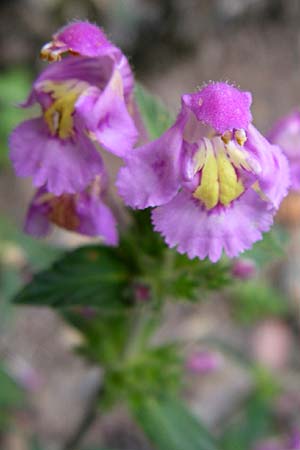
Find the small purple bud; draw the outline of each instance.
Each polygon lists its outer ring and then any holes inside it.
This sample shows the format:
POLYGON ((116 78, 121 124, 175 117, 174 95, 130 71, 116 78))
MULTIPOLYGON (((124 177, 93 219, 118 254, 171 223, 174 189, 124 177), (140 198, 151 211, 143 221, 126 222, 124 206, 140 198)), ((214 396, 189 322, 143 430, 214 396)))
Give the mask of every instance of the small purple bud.
POLYGON ((25 361, 21 359, 18 359, 11 364, 10 372, 12 376, 16 381, 18 383, 26 390, 33 393, 38 391, 41 387, 43 383, 42 376, 37 372, 35 368, 30 365, 25 361))
POLYGON ((200 351, 194 353, 190 355, 186 362, 186 367, 189 372, 196 374, 203 374, 203 375, 207 374, 212 373, 220 369, 222 365, 222 360, 219 354, 208 351, 200 351))
POLYGON ((243 280, 248 280, 254 278, 256 274, 256 265, 254 261, 250 259, 237 259, 233 264, 231 269, 231 273, 233 277, 243 280))
POLYGON ((261 443, 257 446, 255 446, 254 450, 283 450, 283 448, 281 444, 276 440, 269 440, 261 443))
POLYGON ((84 306, 86 307, 81 307, 79 310, 79 314, 86 319, 93 319, 96 315, 96 309, 92 307, 88 306, 84 306))
POLYGON ((149 286, 141 284, 136 284, 134 287, 134 294, 136 301, 140 302, 144 302, 150 300, 150 290, 149 286))

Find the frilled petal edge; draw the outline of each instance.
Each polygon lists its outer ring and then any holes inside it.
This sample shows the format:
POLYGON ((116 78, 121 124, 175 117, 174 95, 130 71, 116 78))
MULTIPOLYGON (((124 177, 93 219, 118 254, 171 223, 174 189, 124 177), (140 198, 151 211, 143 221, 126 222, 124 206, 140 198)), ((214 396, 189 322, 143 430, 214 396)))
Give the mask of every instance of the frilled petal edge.
POLYGON ((223 249, 230 258, 235 257, 245 250, 250 248, 254 243, 262 238, 262 233, 269 230, 273 222, 274 210, 268 209, 268 203, 262 200, 255 191, 249 190, 230 207, 217 210, 209 213, 192 197, 190 192, 182 190, 167 204, 156 208, 152 213, 152 220, 155 230, 161 233, 170 247, 177 247, 178 253, 187 253, 189 258, 197 257, 201 259, 209 258, 212 262, 216 262, 221 258, 223 249))

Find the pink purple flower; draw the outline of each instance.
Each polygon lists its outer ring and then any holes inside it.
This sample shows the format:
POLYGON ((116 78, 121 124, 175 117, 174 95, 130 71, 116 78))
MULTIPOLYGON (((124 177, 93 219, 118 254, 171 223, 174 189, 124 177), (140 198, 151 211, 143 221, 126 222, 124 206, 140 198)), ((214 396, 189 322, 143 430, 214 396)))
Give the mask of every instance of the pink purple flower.
POLYGON ((181 110, 173 126, 158 139, 134 150, 126 157, 126 166, 120 171, 117 183, 120 194, 128 205, 134 208, 156 207, 152 213, 153 228, 163 235, 167 244, 190 257, 208 258, 213 262, 219 261, 223 250, 231 258, 237 256, 262 237, 262 232, 268 231, 272 224, 274 215, 281 201, 286 194, 290 183, 288 163, 280 148, 269 143, 251 123, 252 118, 250 110, 251 94, 247 92, 242 92, 229 84, 219 82, 209 84, 196 93, 182 95, 181 110))
POLYGON ((80 193, 72 194, 64 194, 56 196, 48 191, 45 187, 39 188, 33 198, 29 207, 25 223, 24 231, 36 237, 43 237, 50 233, 51 229, 55 225, 66 230, 89 236, 102 238, 104 242, 109 245, 117 245, 118 241, 117 223, 110 208, 105 204, 104 200, 106 185, 105 175, 103 172, 96 176, 90 186, 80 193))
POLYGON ((119 156, 124 156, 133 146, 137 138, 137 129, 128 110, 129 106, 125 97, 125 84, 127 87, 128 95, 132 93, 132 83, 128 83, 123 77, 113 51, 95 56, 69 56, 48 66, 35 81, 28 99, 23 106, 29 107, 36 103, 41 106, 41 116, 24 122, 17 126, 10 136, 10 157, 18 176, 31 176, 36 187, 45 187, 50 192, 57 196, 67 193, 72 194, 83 190, 98 173, 102 165, 101 158, 94 143, 98 143, 107 150, 119 156))
POLYGON ((281 147, 281 148, 289 160, 291 173, 291 188, 296 191, 300 190, 300 110, 296 110, 277 121, 274 125, 268 136, 270 142, 281 147))

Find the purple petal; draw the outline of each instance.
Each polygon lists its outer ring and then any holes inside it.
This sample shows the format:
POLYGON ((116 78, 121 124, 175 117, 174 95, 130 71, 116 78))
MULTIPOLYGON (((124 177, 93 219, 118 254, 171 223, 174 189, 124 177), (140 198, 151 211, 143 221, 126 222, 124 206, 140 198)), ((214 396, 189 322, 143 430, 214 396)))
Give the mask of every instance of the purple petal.
POLYGON ((282 149, 289 158, 293 158, 300 159, 300 111, 296 110, 276 122, 267 137, 270 142, 281 147, 282 149))
POLYGON ((76 111, 84 121, 88 130, 91 132, 93 137, 103 146, 109 151, 119 156, 125 156, 128 151, 132 148, 137 139, 138 135, 137 130, 131 117, 127 109, 122 92, 122 86, 117 85, 121 80, 116 72, 116 76, 110 83, 103 92, 94 87, 90 88, 81 95, 76 103, 75 107, 76 111))
POLYGON ((208 257, 213 263, 221 259, 222 249, 231 258, 237 256, 245 250, 250 248, 253 243, 261 239, 263 231, 268 231, 273 221, 273 211, 268 210, 268 203, 264 201, 253 191, 249 190, 229 207, 216 209, 209 213, 193 198, 190 192, 183 190, 167 204, 155 209, 152 213, 152 218, 154 229, 162 234, 170 247, 177 246, 178 253, 186 253, 191 258, 198 257, 202 259, 208 257))
POLYGON ((114 51, 117 48, 111 43, 110 43, 105 34, 99 27, 86 21, 76 21, 67 25, 58 31, 53 37, 53 41, 58 43, 58 45, 64 44, 68 50, 79 54, 92 57, 101 54, 114 51))
POLYGON ((49 192, 53 193, 58 196, 64 193, 74 193, 83 190, 95 176, 102 171, 103 166, 101 158, 98 152, 88 138, 83 133, 77 133, 75 139, 60 140, 59 138, 51 136, 46 125, 41 118, 26 121, 17 126, 10 136, 10 157, 18 176, 33 176, 33 184, 37 187, 46 186, 49 192))
POLYGON ((76 209, 80 224, 78 230, 75 230, 82 234, 90 236, 102 237, 106 244, 114 246, 118 244, 118 240, 117 223, 109 207, 104 204, 101 198, 90 195, 86 193, 81 193, 76 203, 76 209))
POLYGON ((296 191, 300 191, 300 111, 296 110, 280 120, 274 125, 268 136, 269 141, 274 144, 279 146, 283 151, 289 160, 291 173, 291 188, 296 191))
POLYGON ((182 146, 182 132, 178 126, 171 128, 158 139, 141 147, 133 150, 128 158, 126 167, 121 168, 117 180, 117 185, 119 193, 123 198, 127 204, 135 208, 143 208, 160 205, 165 203, 172 199, 179 189, 180 183, 180 157, 182 146))
POLYGON ((37 238, 44 237, 50 233, 52 226, 48 219, 49 207, 47 204, 38 202, 38 199, 47 192, 44 188, 40 188, 36 193, 30 203, 27 213, 24 226, 24 232, 37 238))
POLYGON ((251 121, 252 117, 250 110, 252 99, 250 92, 243 92, 236 88, 224 82, 213 82, 202 88, 198 93, 187 94, 182 97, 184 102, 194 113, 198 120, 211 127, 221 134, 228 130, 239 129, 246 129, 251 121))
POLYGON ((278 208, 283 198, 287 195, 290 184, 290 171, 287 159, 279 147, 271 144, 265 139, 253 125, 250 125, 247 131, 247 135, 248 139, 245 145, 246 150, 249 150, 255 157, 258 161, 261 167, 261 171, 258 175, 259 186, 263 192, 273 204, 275 208, 278 208))
POLYGON ((34 87, 37 92, 40 91, 40 86, 43 81, 50 80, 51 82, 58 81, 79 80, 84 81, 91 85, 99 87, 101 89, 105 88, 105 87, 110 80, 115 70, 115 64, 113 60, 107 56, 90 58, 86 57, 75 57, 69 56, 60 61, 49 65, 41 72, 41 73, 34 83, 34 87))

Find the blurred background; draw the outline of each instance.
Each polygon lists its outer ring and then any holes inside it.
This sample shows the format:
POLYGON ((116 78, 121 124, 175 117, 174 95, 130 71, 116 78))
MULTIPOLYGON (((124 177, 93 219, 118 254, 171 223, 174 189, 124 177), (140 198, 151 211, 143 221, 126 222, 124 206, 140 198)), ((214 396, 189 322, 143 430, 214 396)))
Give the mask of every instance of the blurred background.
MULTIPOLYGON (((267 132, 275 120, 300 104, 300 2, 296 0, 3 0, 0 4, 0 211, 0 450, 30 450, 36 448, 34 438, 40 439, 42 450, 59 448, 77 426, 99 382, 99 371, 88 367, 71 353, 79 338, 72 329, 66 328, 51 310, 30 308, 12 308, 10 299, 21 284, 30 279, 33 272, 47 266, 58 254, 57 245, 76 245, 76 238, 58 232, 49 242, 39 243, 23 236, 21 232, 26 206, 32 192, 30 182, 16 179, 8 163, 7 137, 9 132, 25 115, 13 106, 26 97, 31 82, 44 64, 38 58, 40 48, 58 28, 73 19, 88 19, 104 27, 109 37, 128 55, 137 79, 174 111, 179 108, 181 94, 192 90, 209 80, 227 80, 252 93, 254 122, 261 131, 267 132)), ((186 397, 192 408, 215 433, 223 436, 223 448, 230 450, 249 450, 287 436, 296 435, 300 426, 300 196, 293 194, 285 201, 278 217, 281 227, 265 251, 261 246, 248 281, 242 280, 222 294, 205 296, 197 306, 173 306, 166 316, 160 338, 188 339, 187 357, 195 356, 201 359, 198 365, 187 368, 186 397)), ((102 443, 116 449, 140 450, 152 448, 122 409, 96 421, 86 439, 87 445, 102 443)))

